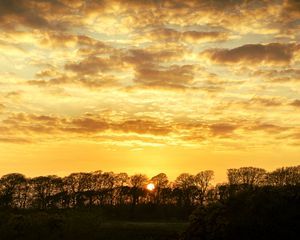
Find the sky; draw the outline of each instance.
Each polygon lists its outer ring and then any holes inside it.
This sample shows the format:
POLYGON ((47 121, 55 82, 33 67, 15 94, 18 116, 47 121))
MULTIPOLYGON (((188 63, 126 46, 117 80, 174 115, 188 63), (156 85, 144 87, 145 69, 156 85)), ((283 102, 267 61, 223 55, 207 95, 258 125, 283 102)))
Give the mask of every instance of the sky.
POLYGON ((17 172, 30 176, 55 174, 63 177, 72 172, 108 171, 146 174, 150 177, 164 171, 172 180, 181 173, 187 172, 192 174, 209 169, 214 170, 216 182, 226 181, 226 169, 251 166, 272 170, 282 166, 300 165, 300 2, 296 0, 234 0, 230 1, 202 0, 181 1, 177 0, 125 0, 121 1, 63 0, 0 0, 0 175, 17 172))

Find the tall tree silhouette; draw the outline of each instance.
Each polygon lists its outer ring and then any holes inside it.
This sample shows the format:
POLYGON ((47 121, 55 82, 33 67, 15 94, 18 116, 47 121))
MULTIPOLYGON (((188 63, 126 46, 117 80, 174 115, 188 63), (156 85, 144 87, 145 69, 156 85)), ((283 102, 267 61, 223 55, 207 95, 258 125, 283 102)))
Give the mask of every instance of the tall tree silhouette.
POLYGON ((26 190, 26 179, 24 175, 22 174, 16 173, 12 173, 2 176, 0 180, 0 189, 1 193, 0 198, 0 204, 3 206, 7 207, 11 207, 20 206, 20 203, 19 203, 21 195, 21 191, 24 187, 24 185, 26 190))
POLYGON ((206 196, 207 198, 208 188, 209 186, 212 179, 213 179, 214 173, 212 170, 205 170, 207 171, 202 171, 195 175, 194 180, 194 182, 197 188, 197 195, 201 205, 204 203, 206 196))
POLYGON ((163 189, 167 188, 169 181, 167 175, 165 173, 161 173, 151 178, 151 180, 155 186, 154 192, 155 196, 155 202, 156 204, 160 204, 163 203, 162 195, 163 189))
POLYGON ((265 170, 261 168, 249 167, 241 167, 243 168, 235 169, 228 169, 227 172, 228 181, 230 185, 235 185, 239 184, 251 186, 264 184, 266 177, 266 172, 265 170))
POLYGON ((136 174, 130 177, 131 192, 132 200, 132 205, 134 206, 138 204, 140 199, 145 193, 145 192, 144 188, 148 180, 149 179, 145 176, 147 175, 140 174, 136 174))
POLYGON ((193 199, 193 195, 194 195, 196 190, 195 187, 195 183, 193 175, 192 175, 188 173, 182 173, 176 178, 175 183, 176 188, 174 190, 175 195, 176 195, 178 200, 178 204, 182 206, 190 206, 192 203, 193 199))

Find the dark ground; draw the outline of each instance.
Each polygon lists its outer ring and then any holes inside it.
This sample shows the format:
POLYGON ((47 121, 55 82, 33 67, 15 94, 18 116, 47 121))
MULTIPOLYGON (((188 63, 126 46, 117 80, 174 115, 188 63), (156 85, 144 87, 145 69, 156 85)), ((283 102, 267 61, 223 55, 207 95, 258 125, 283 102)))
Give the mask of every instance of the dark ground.
POLYGON ((29 210, 2 210, 0 214, 0 240, 27 239, 97 239, 113 240, 117 239, 126 240, 172 240, 179 239, 180 235, 187 227, 188 223, 177 219, 169 220, 160 220, 138 219, 116 220, 105 218, 101 210, 97 209, 90 210, 86 209, 82 210, 71 210, 49 210, 45 211, 29 210))

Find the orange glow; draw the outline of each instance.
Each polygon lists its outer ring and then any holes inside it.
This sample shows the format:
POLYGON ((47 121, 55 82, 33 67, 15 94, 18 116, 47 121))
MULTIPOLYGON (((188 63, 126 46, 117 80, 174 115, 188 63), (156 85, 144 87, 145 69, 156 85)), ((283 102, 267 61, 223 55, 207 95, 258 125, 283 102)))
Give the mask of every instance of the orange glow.
POLYGON ((155 189, 155 185, 152 183, 150 183, 146 186, 147 190, 152 191, 155 189))
POLYGON ((66 176, 73 172, 92 172, 98 170, 117 173, 125 172, 131 175, 141 172, 150 178, 160 173, 165 173, 171 181, 184 172, 194 174, 204 170, 213 170, 215 174, 214 182, 226 182, 226 169, 247 166, 260 167, 270 171, 283 166, 300 165, 300 71, 300 40, 298 26, 299 18, 297 1, 254 1, 249 4, 237 4, 233 1, 226 2, 226 14, 216 1, 187 1, 181 4, 173 4, 174 1, 90 1, 85 0, 77 1, 47 1, 47 7, 42 4, 28 4, 26 0, 19 0, 17 5, 0 0, 1 17, 0 30, 0 176, 13 172, 23 173, 27 176, 52 175, 66 176))

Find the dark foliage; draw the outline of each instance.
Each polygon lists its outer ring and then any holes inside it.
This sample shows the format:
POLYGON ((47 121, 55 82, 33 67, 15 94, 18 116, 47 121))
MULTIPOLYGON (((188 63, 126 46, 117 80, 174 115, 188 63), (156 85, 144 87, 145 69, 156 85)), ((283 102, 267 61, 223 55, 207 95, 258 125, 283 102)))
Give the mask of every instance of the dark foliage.
POLYGON ((195 175, 184 173, 179 175, 174 182, 169 182, 166 174, 160 173, 149 180, 145 175, 137 174, 129 177, 126 173, 115 174, 111 172, 73 173, 66 177, 46 176, 27 178, 23 174, 15 173, 2 176, 0 180, 0 239, 108 239, 147 239, 158 240, 167 239, 171 240, 180 239, 180 234, 186 227, 185 223, 192 212, 190 225, 181 237, 185 240, 223 240, 298 239, 300 222, 300 166, 275 169, 273 172, 267 172, 263 169, 251 167, 245 167, 238 169, 229 169, 227 173, 229 183, 217 185, 213 187, 210 183, 213 177, 213 171, 202 171, 195 175), (156 186, 153 191, 147 190, 146 185, 151 182, 156 186))
POLYGON ((180 175, 173 184, 169 182, 166 174, 160 173, 149 180, 145 175, 137 174, 129 177, 126 173, 122 173, 116 174, 112 172, 105 172, 97 171, 90 173, 73 173, 66 177, 62 178, 55 176, 41 176, 33 178, 26 178, 24 175, 17 173, 8 174, 1 177, 0 182, 0 207, 8 208, 31 209, 56 209, 79 208, 88 208, 96 206, 102 207, 112 206, 125 207, 130 206, 133 212, 135 207, 139 205, 143 206, 154 205, 178 206, 180 208, 191 209, 198 204, 204 204, 207 199, 209 188, 213 175, 213 171, 204 171, 194 176, 186 173, 180 175), (146 189, 147 184, 151 182, 156 186, 154 190, 150 191, 146 189))
POLYGON ((230 195, 226 200, 212 203, 206 206, 201 206, 192 214, 191 219, 192 223, 188 228, 184 235, 184 240, 192 240, 197 239, 206 240, 210 239, 231 240, 241 240, 290 239, 299 239, 300 233, 300 186, 285 186, 281 187, 275 186, 250 187, 246 188, 244 185, 243 189, 230 195))

